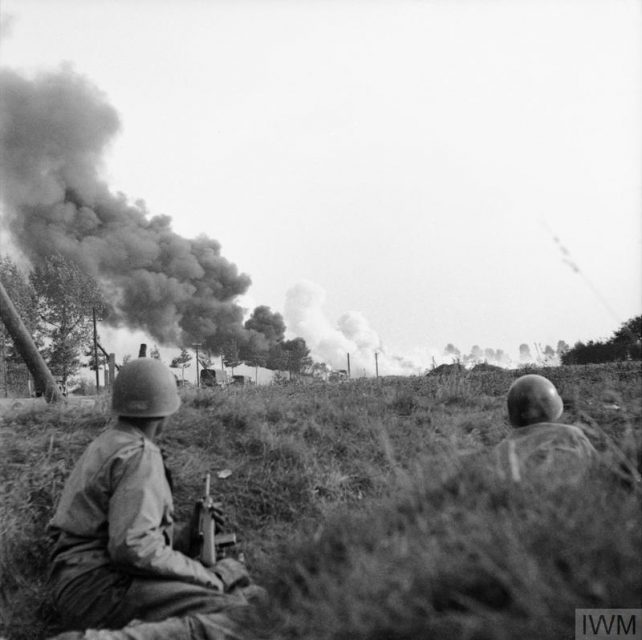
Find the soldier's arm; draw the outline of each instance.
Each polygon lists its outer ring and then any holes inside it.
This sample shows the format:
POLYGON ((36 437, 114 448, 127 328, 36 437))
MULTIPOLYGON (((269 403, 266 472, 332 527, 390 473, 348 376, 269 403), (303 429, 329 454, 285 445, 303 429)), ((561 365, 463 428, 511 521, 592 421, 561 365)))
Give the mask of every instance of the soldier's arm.
POLYGON ((168 525, 168 510, 172 500, 165 478, 160 453, 155 448, 145 446, 126 460, 120 462, 120 468, 114 473, 117 477, 109 505, 109 537, 108 550, 112 562, 122 570, 131 573, 177 579, 209 587, 219 591, 224 591, 223 582, 217 575, 203 567, 200 563, 173 549, 166 530, 168 525))

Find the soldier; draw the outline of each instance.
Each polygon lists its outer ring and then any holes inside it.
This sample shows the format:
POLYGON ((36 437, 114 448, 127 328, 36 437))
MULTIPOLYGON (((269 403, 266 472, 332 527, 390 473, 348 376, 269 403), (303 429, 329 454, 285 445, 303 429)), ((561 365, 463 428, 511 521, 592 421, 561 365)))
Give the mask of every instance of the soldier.
MULTIPOLYGON (((141 639, 161 637, 236 638, 240 632, 229 616, 247 609, 248 601, 244 592, 253 589, 247 571, 242 563, 226 558, 209 569, 176 548, 173 503, 169 476, 155 440, 180 404, 175 378, 167 367, 155 359, 140 358, 122 367, 113 386, 112 409, 119 419, 88 446, 67 480, 58 507, 48 529, 54 541, 50 579, 55 601, 66 627, 71 629, 102 628, 118 629, 136 619, 136 625, 119 632, 101 632, 101 638, 134 638, 141 639)), ((89 632, 65 637, 95 637, 89 632)))
POLYGON ((518 481, 524 477, 544 479, 548 481, 557 478, 567 481, 581 478, 590 463, 595 457, 596 451, 581 429, 575 426, 556 423, 563 411, 563 403, 554 385, 545 377, 533 374, 522 376, 513 382, 508 392, 507 399, 509 419, 514 431, 497 446, 494 453, 500 476, 518 481))

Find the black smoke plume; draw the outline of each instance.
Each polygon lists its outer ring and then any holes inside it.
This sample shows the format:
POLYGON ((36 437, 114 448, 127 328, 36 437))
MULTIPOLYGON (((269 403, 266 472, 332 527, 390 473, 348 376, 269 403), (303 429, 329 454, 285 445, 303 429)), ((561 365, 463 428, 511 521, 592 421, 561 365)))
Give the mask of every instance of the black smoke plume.
POLYGON ((0 71, 0 169, 3 230, 34 265, 54 251, 80 264, 98 281, 109 304, 108 320, 112 325, 143 329, 161 343, 187 344, 199 340, 215 352, 226 341, 232 339, 242 342, 249 337, 243 325, 243 310, 234 300, 250 286, 250 279, 222 256, 219 242, 204 236, 186 240, 172 231, 170 217, 150 216, 142 203, 131 205, 123 194, 113 194, 100 176, 103 152, 120 127, 118 115, 100 91, 83 77, 68 69, 27 78, 7 69, 0 71))
POLYGON ((263 335, 269 343, 273 344, 284 340, 286 326, 281 313, 272 312, 269 307, 261 305, 256 307, 250 317, 244 324, 245 328, 263 335))

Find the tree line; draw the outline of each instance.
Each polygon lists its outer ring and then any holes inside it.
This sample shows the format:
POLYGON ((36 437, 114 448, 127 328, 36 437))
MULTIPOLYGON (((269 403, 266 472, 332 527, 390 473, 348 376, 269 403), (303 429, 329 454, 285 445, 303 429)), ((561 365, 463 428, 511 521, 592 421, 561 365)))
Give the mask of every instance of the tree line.
MULTIPOLYGON (((566 365, 600 363, 642 359, 642 314, 623 323, 613 334, 611 338, 603 340, 578 341, 571 347, 563 340, 558 341, 555 349, 551 345, 542 346, 535 343, 533 351, 528 343, 519 344, 519 363, 524 364, 536 362, 546 365, 562 364, 566 365)), ((449 356, 456 362, 465 366, 471 366, 484 363, 508 366, 512 363, 508 355, 501 349, 483 349, 477 345, 472 346, 470 353, 463 353, 450 342, 444 349, 444 355, 449 356)))
MULTIPOLYGON (((0 279, 27 329, 48 365, 53 375, 59 378, 63 385, 81 367, 81 358, 93 340, 93 314, 102 317, 105 307, 104 301, 96 281, 78 267, 58 254, 52 254, 44 259, 27 276, 9 257, 0 258, 0 279)), ((2 354, 7 368, 21 364, 22 359, 2 325, 2 354)))
MULTIPOLYGON (((24 323, 54 376, 64 384, 79 371, 84 359, 88 359, 88 367, 93 370, 105 362, 101 355, 95 363, 93 349, 93 317, 103 321, 108 309, 97 282, 72 261, 59 254, 53 254, 43 259, 28 275, 9 257, 0 257, 0 278, 24 323)), ((217 353, 204 348, 201 360, 205 365, 212 364, 214 357, 222 357, 224 365, 233 369, 241 363, 299 374, 311 371, 314 367, 309 350, 303 338, 285 339, 286 326, 281 314, 273 312, 266 306, 257 306, 243 326, 249 332, 238 339, 231 337, 224 341, 217 353)), ((22 360, 5 329, 1 325, 2 355, 8 368, 22 364, 22 360)), ((171 364, 184 370, 191 357, 185 348, 171 364)), ((158 347, 154 346, 150 353, 150 357, 159 357, 158 347)), ((124 363, 132 356, 124 356, 124 363)))
POLYGON ((642 314, 623 323, 620 328, 615 331, 612 337, 606 340, 591 340, 585 343, 580 340, 562 356, 562 365, 601 363, 629 360, 642 360, 642 314))
MULTIPOLYGON (((44 258, 27 276, 9 257, 0 257, 0 279, 53 374, 64 384, 80 370, 83 357, 88 358, 88 366, 93 370, 102 364, 101 357, 95 363, 93 351, 93 315, 102 320, 108 309, 97 282, 75 263, 57 253, 44 258)), ((204 348, 200 360, 205 367, 213 367, 214 358, 221 357, 224 366, 233 369, 242 363, 298 375, 310 375, 326 378, 331 369, 325 363, 313 362, 305 340, 299 337, 285 340, 286 326, 282 316, 266 306, 257 306, 244 324, 246 334, 238 337, 230 336, 214 351, 204 348)), ((535 345, 537 352, 535 359, 529 345, 524 343, 519 346, 520 363, 536 361, 551 364, 583 364, 642 359, 642 314, 622 324, 609 340, 578 342, 571 348, 561 339, 556 347, 535 345)), ((486 362, 508 367, 510 359, 502 349, 483 349, 476 345, 465 355, 452 344, 447 344, 444 353, 465 366, 486 362)), ((7 369, 23 362, 2 325, 0 326, 2 354, 7 369)), ((181 368, 183 374, 191 359, 186 347, 169 365, 181 368)), ((149 355, 160 357, 156 346, 149 355)))
MULTIPOLYGON (((503 367, 509 367, 513 362, 509 355, 502 349, 487 348, 483 349, 478 345, 473 345, 469 353, 464 353, 451 343, 445 346, 443 354, 452 358, 453 361, 468 367, 480 364, 492 364, 503 367)), ((571 348, 565 341, 559 340, 555 349, 549 344, 544 346, 536 344, 533 345, 535 354, 528 343, 519 344, 519 362, 524 364, 536 361, 546 365, 558 364, 562 356, 571 348)))
MULTIPOLYGON (((220 354, 206 349, 199 351, 199 365, 205 368, 217 368, 215 360, 220 356, 222 365, 233 370, 242 364, 254 367, 261 367, 276 371, 288 371, 292 374, 304 374, 311 373, 318 364, 313 362, 304 338, 295 338, 288 340, 282 337, 266 349, 252 348, 232 340, 224 343, 220 354)), ((183 347, 179 355, 173 358, 169 366, 181 369, 181 376, 184 380, 184 370, 191 365, 193 357, 187 348, 183 347)), ((150 357, 160 357, 156 348, 150 352, 150 357)))

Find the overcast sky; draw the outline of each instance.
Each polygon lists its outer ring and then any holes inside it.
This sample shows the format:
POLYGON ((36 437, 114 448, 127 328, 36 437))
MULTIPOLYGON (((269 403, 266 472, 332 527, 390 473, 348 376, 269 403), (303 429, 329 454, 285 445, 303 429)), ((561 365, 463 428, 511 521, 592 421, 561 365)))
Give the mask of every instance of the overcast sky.
POLYGON ((622 322, 642 312, 642 131, 642 2, 620 0, 356 1, 138 0, 122 1, 2 0, 1 65, 27 74, 68 63, 102 90, 120 115, 121 129, 105 157, 104 176, 112 188, 146 201, 150 213, 171 215, 175 231, 189 238, 204 233, 222 243, 223 255, 253 279, 245 306, 265 304, 285 314, 289 329, 302 336, 324 357, 324 344, 339 332, 348 341, 426 362, 451 342, 466 353, 475 344, 516 353, 520 342, 551 344, 606 337, 622 322), (564 261, 563 246, 578 270, 564 261))

